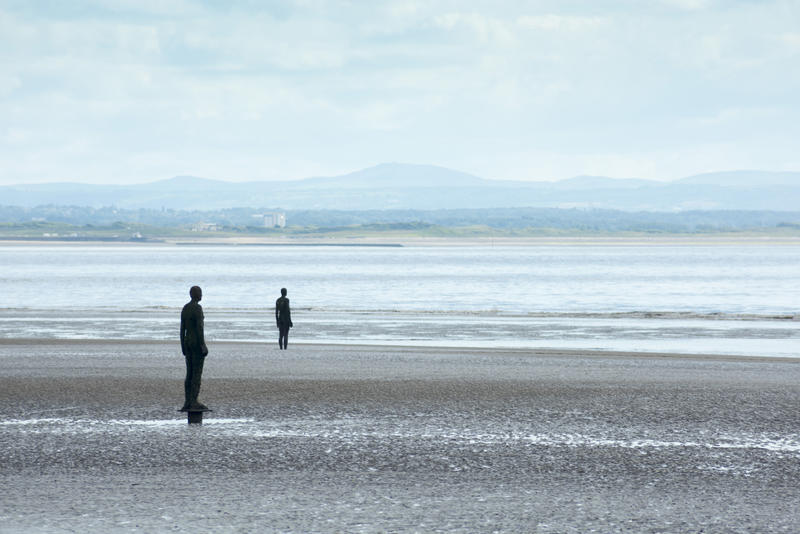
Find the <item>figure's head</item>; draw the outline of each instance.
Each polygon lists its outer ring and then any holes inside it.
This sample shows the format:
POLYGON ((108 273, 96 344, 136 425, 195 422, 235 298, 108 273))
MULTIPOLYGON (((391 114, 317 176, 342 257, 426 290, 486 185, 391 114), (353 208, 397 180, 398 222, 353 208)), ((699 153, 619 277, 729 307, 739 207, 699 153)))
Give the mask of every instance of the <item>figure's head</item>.
POLYGON ((192 300, 199 301, 202 299, 202 291, 200 287, 198 286, 192 286, 190 289, 190 296, 192 300))
POLYGON ((285 297, 287 294, 287 289, 285 288, 281 288, 281 295, 285 297))

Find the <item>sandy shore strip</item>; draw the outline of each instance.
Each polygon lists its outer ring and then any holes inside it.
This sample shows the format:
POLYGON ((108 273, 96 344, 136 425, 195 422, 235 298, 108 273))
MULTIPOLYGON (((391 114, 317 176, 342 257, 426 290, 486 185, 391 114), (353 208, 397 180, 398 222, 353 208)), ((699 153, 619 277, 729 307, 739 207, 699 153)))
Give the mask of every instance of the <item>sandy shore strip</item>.
POLYGON ((177 409, 182 401, 183 360, 175 343, 2 340, 0 344, 0 520, 0 532, 224 531, 228 532, 614 532, 792 532, 800 522, 800 409, 800 367, 797 360, 780 359, 504 350, 305 345, 281 351, 271 344, 218 343, 211 346, 200 397, 214 410, 200 427, 189 427, 177 409))

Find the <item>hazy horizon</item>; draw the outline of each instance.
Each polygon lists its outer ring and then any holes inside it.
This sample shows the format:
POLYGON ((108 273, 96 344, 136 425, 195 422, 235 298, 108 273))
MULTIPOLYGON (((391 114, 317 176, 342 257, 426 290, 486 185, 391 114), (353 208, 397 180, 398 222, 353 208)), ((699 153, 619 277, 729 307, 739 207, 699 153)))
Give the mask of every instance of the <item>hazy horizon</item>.
POLYGON ((731 209, 793 211, 800 204, 800 172, 781 172, 745 171, 699 175, 669 182, 617 179, 593 176, 577 177, 557 182, 496 181, 438 166, 398 164, 380 165, 335 177, 315 177, 298 181, 271 181, 235 182, 188 176, 131 185, 113 184, 87 184, 64 182, 0 186, 0 206, 39 206, 52 205, 142 207, 164 207, 190 209, 278 206, 288 209, 426 209, 540 207, 595 207, 641 211, 731 209))
POLYGON ((536 2, 432 1, 394 0, 380 3, 292 2, 271 3, 186 1, 166 3, 93 0, 46 4, 6 0, 0 4, 0 38, 4 68, 0 78, 0 185, 62 182, 135 184, 188 174, 228 181, 288 180, 339 175, 386 161, 424 162, 496 180, 549 181, 584 175, 666 180, 727 169, 800 170, 796 141, 800 136, 800 29, 800 4, 779 0, 761 2, 702 0, 536 2))
POLYGON ((791 174, 800 173, 796 170, 778 171, 759 169, 739 169, 721 170, 663 179, 653 179, 634 176, 612 176, 590 175, 585 174, 559 178, 535 180, 504 179, 482 176, 459 169, 454 169, 432 164, 406 163, 395 162, 383 162, 372 166, 355 169, 339 174, 316 175, 293 178, 251 179, 220 178, 213 176, 190 174, 179 174, 135 181, 110 183, 106 181, 64 180, 45 181, 29 183, 22 182, 16 183, 0 183, 0 187, 8 186, 13 187, 23 187, 27 185, 46 185, 69 184, 92 185, 131 186, 150 184, 183 178, 197 179, 234 184, 265 182, 298 182, 306 180, 329 178, 339 178, 385 166, 431 167, 447 171, 453 171, 491 182, 519 182, 523 184, 547 184, 585 178, 592 178, 609 179, 623 182, 627 180, 656 182, 664 185, 690 178, 707 175, 748 173, 761 174, 791 174))

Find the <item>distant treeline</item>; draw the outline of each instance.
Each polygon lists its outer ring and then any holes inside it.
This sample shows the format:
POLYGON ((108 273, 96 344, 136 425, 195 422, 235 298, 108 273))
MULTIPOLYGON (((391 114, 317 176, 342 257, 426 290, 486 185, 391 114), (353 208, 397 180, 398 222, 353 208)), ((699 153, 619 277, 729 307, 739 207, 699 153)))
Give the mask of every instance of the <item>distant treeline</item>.
POLYGON ((452 228, 476 226, 509 230, 536 229, 613 232, 659 232, 670 233, 717 232, 786 227, 800 228, 800 212, 764 211, 694 211, 672 212, 633 212, 603 209, 511 208, 414 210, 403 209, 395 210, 342 211, 336 210, 289 210, 238 208, 209 211, 191 211, 168 209, 144 209, 132 210, 110 207, 100 208, 49 205, 30 208, 11 206, 0 206, 0 223, 23 224, 38 222, 60 223, 78 226, 108 226, 120 223, 134 223, 157 227, 186 228, 198 223, 213 223, 221 228, 251 231, 264 231, 261 214, 279 211, 286 213, 287 228, 337 229, 346 227, 385 228, 422 228, 429 226, 452 228))
POLYGON ((518 208, 500 208, 496 209, 461 209, 424 211, 404 210, 369 211, 350 212, 346 211, 300 211, 287 213, 287 221, 304 226, 331 227, 357 225, 420 223, 446 227, 484 226, 501 229, 551 229, 614 232, 665 232, 672 233, 718 231, 734 231, 800 225, 800 212, 744 211, 691 211, 676 213, 654 212, 629 212, 616 210, 594 209, 518 208))

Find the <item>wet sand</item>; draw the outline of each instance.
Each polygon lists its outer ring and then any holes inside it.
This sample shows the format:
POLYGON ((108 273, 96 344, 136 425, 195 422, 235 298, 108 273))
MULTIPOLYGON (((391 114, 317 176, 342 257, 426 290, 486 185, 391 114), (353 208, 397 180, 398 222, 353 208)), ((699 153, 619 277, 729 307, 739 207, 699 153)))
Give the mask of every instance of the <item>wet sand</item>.
POLYGON ((4 340, 0 350, 0 532, 224 531, 228 532, 794 532, 800 521, 800 365, 798 360, 691 356, 296 345, 284 352, 271 345, 220 343, 211 345, 200 398, 214 410, 200 427, 189 427, 178 409, 182 402, 183 361, 175 344, 146 342, 44 342, 4 340))

